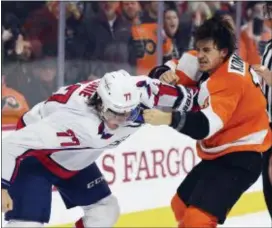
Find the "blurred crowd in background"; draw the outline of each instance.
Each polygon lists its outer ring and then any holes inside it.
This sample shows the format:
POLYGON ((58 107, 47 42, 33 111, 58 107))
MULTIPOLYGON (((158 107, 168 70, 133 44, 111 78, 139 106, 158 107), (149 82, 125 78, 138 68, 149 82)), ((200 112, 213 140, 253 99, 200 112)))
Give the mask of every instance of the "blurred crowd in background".
POLYGON ((194 1, 163 1, 163 13, 159 14, 159 2, 153 1, 87 1, 71 1, 65 2, 65 28, 63 37, 59 37, 60 5, 58 1, 6 1, 1 3, 2 9, 2 124, 15 124, 19 116, 39 102, 44 100, 60 86, 87 80, 91 80, 102 77, 106 72, 123 69, 134 75, 147 74, 158 62, 158 54, 162 63, 173 58, 178 59, 182 53, 194 48, 193 34, 196 27, 208 18, 214 15, 220 15, 226 18, 237 32, 237 51, 243 59, 251 64, 259 64, 266 42, 271 39, 271 21, 263 17, 264 2, 241 2, 241 11, 237 13, 237 2, 219 1, 215 2, 207 1, 198 2, 194 1), (58 60, 61 54, 65 60, 63 67, 64 74, 62 82, 58 79, 58 60), (58 46, 61 39, 64 43, 64 52, 60 53, 58 46), (163 41, 161 46, 157 45, 159 38, 163 41), (157 18, 161 14, 163 18, 157 18), (160 20, 162 25, 158 27, 160 20))

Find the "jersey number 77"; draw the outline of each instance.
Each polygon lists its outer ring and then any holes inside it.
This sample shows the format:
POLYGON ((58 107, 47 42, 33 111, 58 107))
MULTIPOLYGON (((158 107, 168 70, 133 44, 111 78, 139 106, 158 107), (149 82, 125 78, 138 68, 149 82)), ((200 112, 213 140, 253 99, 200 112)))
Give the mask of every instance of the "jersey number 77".
MULTIPOLYGON (((55 94, 49 97, 49 99, 45 102, 52 102, 54 101, 62 104, 66 104, 72 95, 72 94, 81 86, 76 84, 74 85, 69 86, 64 90, 67 91, 63 94, 55 94)), ((60 143, 61 146, 64 147, 80 145, 80 141, 79 140, 76 136, 74 132, 70 129, 69 129, 65 132, 58 132, 56 133, 57 137, 64 137, 68 140, 65 142, 60 143), (67 141, 70 139, 72 141, 67 141)))
POLYGON ((45 102, 50 102, 54 101, 62 104, 66 104, 72 95, 80 86, 81 85, 76 84, 68 86, 65 90, 66 92, 63 94, 55 94, 49 97, 49 99, 45 102))

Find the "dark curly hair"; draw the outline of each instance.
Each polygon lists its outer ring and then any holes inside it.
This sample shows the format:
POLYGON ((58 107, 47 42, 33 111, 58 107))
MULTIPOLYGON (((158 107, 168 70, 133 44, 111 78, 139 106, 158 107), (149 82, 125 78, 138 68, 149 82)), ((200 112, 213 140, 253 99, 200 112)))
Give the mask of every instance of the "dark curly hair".
POLYGON ((87 104, 87 106, 91 107, 97 110, 99 110, 101 108, 102 104, 102 100, 99 96, 97 92, 95 92, 92 96, 88 98, 86 102, 87 104))
POLYGON ((226 57, 227 60, 236 50, 237 49, 236 44, 236 38, 235 33, 232 27, 228 21, 223 19, 223 17, 219 16, 215 16, 205 21, 204 22, 201 26, 196 29, 195 34, 194 33, 195 45, 198 41, 205 40, 213 40, 219 50, 226 49, 224 48, 228 49, 228 53, 226 57))

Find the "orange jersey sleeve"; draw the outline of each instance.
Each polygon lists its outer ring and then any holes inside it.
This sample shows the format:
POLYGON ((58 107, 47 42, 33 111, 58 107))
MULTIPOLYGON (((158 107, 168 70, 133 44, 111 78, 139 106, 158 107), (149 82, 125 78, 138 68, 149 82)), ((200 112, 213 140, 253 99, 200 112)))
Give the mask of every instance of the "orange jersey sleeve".
POLYGON ((178 61, 176 60, 171 60, 164 64, 171 68, 171 70, 174 70, 176 74, 179 78, 178 84, 181 84, 185 86, 196 86, 198 81, 200 78, 202 74, 199 70, 199 66, 197 58, 197 51, 192 50, 192 51, 185 52, 178 61))

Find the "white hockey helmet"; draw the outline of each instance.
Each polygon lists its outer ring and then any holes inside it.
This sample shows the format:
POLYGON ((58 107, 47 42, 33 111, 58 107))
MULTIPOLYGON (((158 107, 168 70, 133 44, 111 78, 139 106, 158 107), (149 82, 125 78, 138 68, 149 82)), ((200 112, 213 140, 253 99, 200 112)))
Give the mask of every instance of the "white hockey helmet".
POLYGON ((106 73, 101 79, 99 85, 97 89, 97 93, 102 101, 102 109, 103 113, 110 111, 117 114, 126 114, 130 115, 140 104, 140 93, 136 86, 133 82, 130 77, 131 77, 129 73, 124 70, 114 71, 115 72, 106 73))

